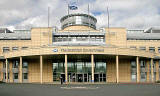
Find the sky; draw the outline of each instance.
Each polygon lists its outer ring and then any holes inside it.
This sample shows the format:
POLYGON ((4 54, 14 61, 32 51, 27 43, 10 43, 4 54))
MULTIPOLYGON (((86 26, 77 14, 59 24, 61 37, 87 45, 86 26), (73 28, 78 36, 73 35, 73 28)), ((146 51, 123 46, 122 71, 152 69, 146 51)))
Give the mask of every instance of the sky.
POLYGON ((97 29, 103 27, 107 27, 108 21, 107 7, 109 8, 110 26, 113 27, 124 27, 128 29, 145 29, 149 27, 156 26, 160 26, 160 0, 0 0, 0 27, 7 27, 12 30, 16 28, 23 28, 23 26, 28 27, 32 26, 33 27, 47 27, 48 25, 48 6, 50 9, 50 27, 52 27, 56 26, 60 29, 61 28, 60 19, 62 17, 66 15, 67 15, 67 9, 68 3, 70 4, 74 2, 76 2, 76 4, 78 8, 78 10, 70 10, 70 13, 83 13, 88 14, 88 3, 90 7, 90 9, 89 14, 95 16, 97 19, 97 29))

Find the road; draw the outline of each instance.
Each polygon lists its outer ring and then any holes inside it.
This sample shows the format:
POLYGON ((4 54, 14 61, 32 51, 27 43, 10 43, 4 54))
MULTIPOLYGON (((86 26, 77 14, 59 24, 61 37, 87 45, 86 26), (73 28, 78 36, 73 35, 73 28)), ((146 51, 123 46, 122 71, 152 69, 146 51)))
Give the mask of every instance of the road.
POLYGON ((38 84, 7 84, 3 83, 5 84, 0 84, 0 96, 160 96, 160 84, 103 84, 85 85, 67 85, 43 84, 44 85, 38 84))

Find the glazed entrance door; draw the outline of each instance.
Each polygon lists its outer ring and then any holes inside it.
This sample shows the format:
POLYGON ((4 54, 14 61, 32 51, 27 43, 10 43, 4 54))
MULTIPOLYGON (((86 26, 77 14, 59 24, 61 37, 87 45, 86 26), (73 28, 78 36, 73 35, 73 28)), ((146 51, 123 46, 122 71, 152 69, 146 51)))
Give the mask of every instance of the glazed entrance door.
POLYGON ((105 82, 106 80, 106 74, 102 73, 96 73, 98 74, 94 74, 94 81, 97 82, 105 82))
POLYGON ((87 73, 82 73, 84 74, 76 74, 76 82, 91 82, 91 74, 87 73))
POLYGON ((68 82, 76 82, 76 73, 68 73, 68 82))
POLYGON ((83 82, 84 78, 83 79, 83 74, 77 74, 76 78, 77 76, 76 80, 77 78, 77 82, 83 82))

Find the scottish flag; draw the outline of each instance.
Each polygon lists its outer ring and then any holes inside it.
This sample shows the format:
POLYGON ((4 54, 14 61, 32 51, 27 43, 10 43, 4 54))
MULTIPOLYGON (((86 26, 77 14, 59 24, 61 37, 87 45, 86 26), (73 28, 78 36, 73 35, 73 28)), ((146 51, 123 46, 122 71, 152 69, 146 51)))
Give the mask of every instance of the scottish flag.
POLYGON ((73 0, 69 3, 69 5, 68 6, 70 10, 77 10, 78 9, 77 4, 77 2, 73 0))
POLYGON ((70 8, 68 9, 73 10, 77 10, 79 8, 76 6, 72 5, 68 7, 70 8))

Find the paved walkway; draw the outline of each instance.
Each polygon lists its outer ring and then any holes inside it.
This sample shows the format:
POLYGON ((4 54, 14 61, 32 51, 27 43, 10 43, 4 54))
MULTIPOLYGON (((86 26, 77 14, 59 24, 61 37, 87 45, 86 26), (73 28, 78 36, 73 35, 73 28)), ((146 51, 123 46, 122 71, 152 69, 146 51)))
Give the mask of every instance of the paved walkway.
POLYGON ((7 84, 3 83, 5 84, 0 84, 0 96, 160 96, 160 84, 84 84, 86 85, 80 84, 81 85, 77 84, 63 85, 57 84, 20 84, 7 84))

